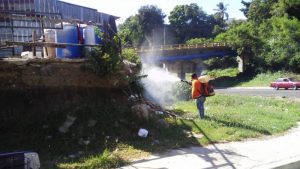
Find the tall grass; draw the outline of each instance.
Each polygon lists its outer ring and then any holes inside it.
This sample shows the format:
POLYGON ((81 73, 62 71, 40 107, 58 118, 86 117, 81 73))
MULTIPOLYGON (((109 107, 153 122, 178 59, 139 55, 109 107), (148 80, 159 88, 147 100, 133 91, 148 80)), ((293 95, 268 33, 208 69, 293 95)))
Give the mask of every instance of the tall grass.
POLYGON ((81 162, 69 163, 62 163, 58 165, 58 168, 65 169, 87 169, 98 168, 107 169, 120 167, 122 165, 126 164, 123 160, 115 156, 111 155, 111 153, 107 150, 105 150, 102 154, 94 156, 84 158, 79 160, 81 162))

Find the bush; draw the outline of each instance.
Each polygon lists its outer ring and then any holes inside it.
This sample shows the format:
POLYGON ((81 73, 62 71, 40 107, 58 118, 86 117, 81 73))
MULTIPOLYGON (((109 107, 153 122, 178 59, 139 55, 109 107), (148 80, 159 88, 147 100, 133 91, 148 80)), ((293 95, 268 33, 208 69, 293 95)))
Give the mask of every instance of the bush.
POLYGON ((99 75, 113 74, 114 73, 118 70, 119 70, 121 64, 120 64, 122 59, 120 53, 120 42, 117 36, 116 37, 110 28, 106 25, 103 29, 104 29, 104 33, 103 33, 98 30, 96 30, 98 35, 103 38, 102 39, 103 45, 100 47, 95 47, 88 55, 88 60, 85 66, 85 68, 89 69, 95 73, 99 75))
POLYGON ((180 82, 176 83, 173 87, 174 95, 176 100, 182 101, 186 101, 191 99, 191 86, 186 83, 182 82, 180 82))
POLYGON ((125 59, 131 62, 135 63, 139 65, 141 64, 141 61, 138 55, 135 50, 136 49, 130 48, 124 48, 122 51, 122 55, 123 59, 125 59))
POLYGON ((111 74, 119 70, 119 68, 121 61, 120 55, 110 50, 104 49, 107 48, 111 48, 107 46, 100 49, 98 47, 93 49, 93 51, 91 51, 89 58, 86 64, 85 63, 85 68, 86 68, 99 75, 102 75, 111 74))

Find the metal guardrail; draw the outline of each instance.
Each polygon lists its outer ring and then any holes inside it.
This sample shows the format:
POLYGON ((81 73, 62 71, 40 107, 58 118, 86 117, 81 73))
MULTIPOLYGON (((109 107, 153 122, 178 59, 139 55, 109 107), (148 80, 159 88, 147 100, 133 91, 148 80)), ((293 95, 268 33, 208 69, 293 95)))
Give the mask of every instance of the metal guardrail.
POLYGON ((182 44, 166 45, 156 46, 141 48, 140 49, 136 48, 135 49, 136 51, 141 53, 142 52, 160 51, 165 50, 174 50, 191 49, 207 48, 218 47, 228 47, 227 43, 223 42, 214 42, 212 43, 195 44, 191 45, 187 44, 182 44))

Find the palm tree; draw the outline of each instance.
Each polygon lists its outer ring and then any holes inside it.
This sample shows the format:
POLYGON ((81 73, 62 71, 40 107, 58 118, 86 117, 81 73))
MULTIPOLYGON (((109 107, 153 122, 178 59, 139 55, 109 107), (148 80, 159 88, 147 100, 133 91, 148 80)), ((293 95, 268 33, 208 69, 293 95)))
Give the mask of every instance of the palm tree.
POLYGON ((214 15, 222 19, 223 21, 225 16, 227 21, 229 16, 227 12, 226 13, 227 9, 228 4, 224 5, 223 2, 221 2, 216 5, 217 7, 217 9, 213 9, 218 12, 214 13, 216 14, 214 15))

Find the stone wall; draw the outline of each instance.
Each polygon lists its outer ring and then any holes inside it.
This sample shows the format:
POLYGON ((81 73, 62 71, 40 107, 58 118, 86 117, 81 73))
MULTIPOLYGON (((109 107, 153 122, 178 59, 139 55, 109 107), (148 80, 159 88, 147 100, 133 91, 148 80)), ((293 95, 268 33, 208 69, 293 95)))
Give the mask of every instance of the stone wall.
POLYGON ((98 76, 88 70, 83 69, 84 60, 33 60, 9 59, 9 60, 0 60, 0 120, 8 120, 10 121, 18 117, 26 116, 35 117, 48 114, 49 112, 75 108, 84 104, 96 104, 106 99, 119 100, 125 100, 123 92, 127 87, 125 81, 121 81, 119 76, 98 76))
POLYGON ((13 59, 8 59, 6 60, 0 60, 0 82, 1 80, 0 88, 10 88, 21 89, 25 88, 48 87, 68 87, 101 88, 119 88, 126 85, 124 81, 119 81, 120 77, 106 76, 101 77, 95 74, 88 70, 85 70, 83 66, 84 60, 80 59, 74 60, 45 60, 37 59, 33 60, 13 59))

